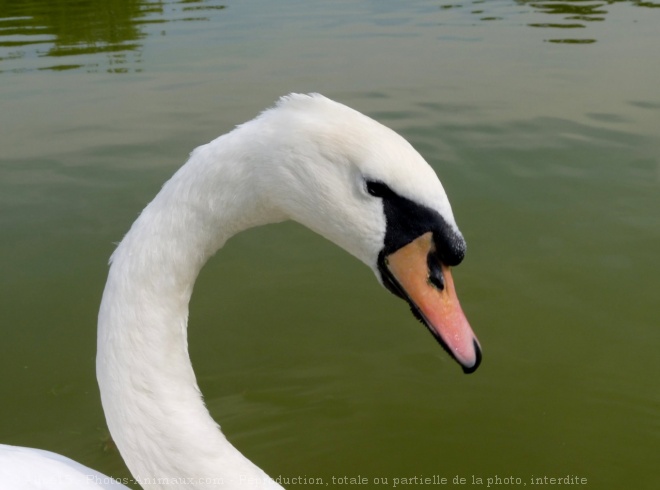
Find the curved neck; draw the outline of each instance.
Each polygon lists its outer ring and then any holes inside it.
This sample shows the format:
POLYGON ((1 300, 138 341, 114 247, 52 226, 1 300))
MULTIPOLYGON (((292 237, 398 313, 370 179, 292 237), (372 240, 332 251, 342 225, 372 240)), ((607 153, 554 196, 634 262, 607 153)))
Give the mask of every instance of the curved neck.
POLYGON ((260 201, 254 187, 259 179, 245 166, 237 165, 230 138, 225 137, 196 150, 188 161, 163 188, 134 224, 113 255, 99 315, 97 371, 103 406, 110 431, 129 469, 139 482, 154 483, 169 478, 168 484, 147 485, 147 488, 207 488, 209 482, 240 489, 242 479, 253 479, 252 488, 280 488, 229 443, 209 414, 203 402, 188 355, 187 336, 188 304, 198 272, 207 260, 229 237, 246 228, 279 220, 284 218, 260 201), (261 478, 263 486, 254 486, 261 478))

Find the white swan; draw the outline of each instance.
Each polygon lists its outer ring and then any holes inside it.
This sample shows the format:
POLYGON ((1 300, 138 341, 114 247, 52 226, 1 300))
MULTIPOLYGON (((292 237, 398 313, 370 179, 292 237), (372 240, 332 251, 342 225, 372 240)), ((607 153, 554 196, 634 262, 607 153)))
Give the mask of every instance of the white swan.
MULTIPOLYGON (((481 360, 481 349, 458 303, 449 266, 460 263, 466 249, 441 183, 429 165, 401 136, 363 115, 322 95, 289 95, 255 119, 193 151, 188 162, 179 169, 137 219, 113 255, 99 314, 97 372, 103 406, 110 431, 131 473, 146 489, 261 489, 282 488, 229 443, 205 408, 186 349, 188 304, 198 272, 209 257, 236 233, 254 226, 293 218, 334 242, 371 267, 384 286, 407 301, 416 315, 467 373, 476 370, 481 360)), ((32 450, 4 447, 0 451, 0 460, 15 466, 25 463, 21 455, 36 457, 32 450)), ((93 484, 95 479, 71 461, 66 469, 77 470, 93 484)), ((68 490, 98 488, 82 484, 62 486, 68 490)), ((10 480, 6 471, 0 470, 1 482, 10 480)), ((42 488, 24 485, 10 488, 42 488)))

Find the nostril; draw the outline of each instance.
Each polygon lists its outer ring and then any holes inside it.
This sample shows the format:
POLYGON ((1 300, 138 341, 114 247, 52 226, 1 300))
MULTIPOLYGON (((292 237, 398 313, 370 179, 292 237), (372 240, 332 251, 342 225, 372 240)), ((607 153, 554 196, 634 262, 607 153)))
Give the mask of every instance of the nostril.
POLYGON ((427 257, 428 273, 428 279, 431 284, 441 291, 445 289, 444 275, 443 277, 441 265, 438 259, 433 252, 430 252, 427 257))

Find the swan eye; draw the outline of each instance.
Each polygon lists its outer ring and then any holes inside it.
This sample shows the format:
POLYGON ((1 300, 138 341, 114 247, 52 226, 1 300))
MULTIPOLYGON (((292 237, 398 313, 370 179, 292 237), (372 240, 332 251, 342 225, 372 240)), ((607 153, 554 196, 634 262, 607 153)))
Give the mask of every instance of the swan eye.
POLYGON ((371 181, 366 181, 366 189, 369 194, 375 197, 379 197, 381 198, 387 195, 392 193, 391 189, 385 184, 381 182, 371 181))

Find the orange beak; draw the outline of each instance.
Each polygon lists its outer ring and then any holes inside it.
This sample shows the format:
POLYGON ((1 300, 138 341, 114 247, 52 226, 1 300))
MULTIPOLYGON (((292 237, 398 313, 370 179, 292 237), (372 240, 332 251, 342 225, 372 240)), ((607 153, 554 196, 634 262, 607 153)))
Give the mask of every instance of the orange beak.
POLYGON ((390 274, 395 286, 410 304, 413 311, 428 328, 439 342, 462 367, 465 373, 474 372, 481 362, 481 348, 463 312, 456 294, 450 268, 440 262, 435 253, 432 233, 428 232, 384 258, 386 267, 390 274))

